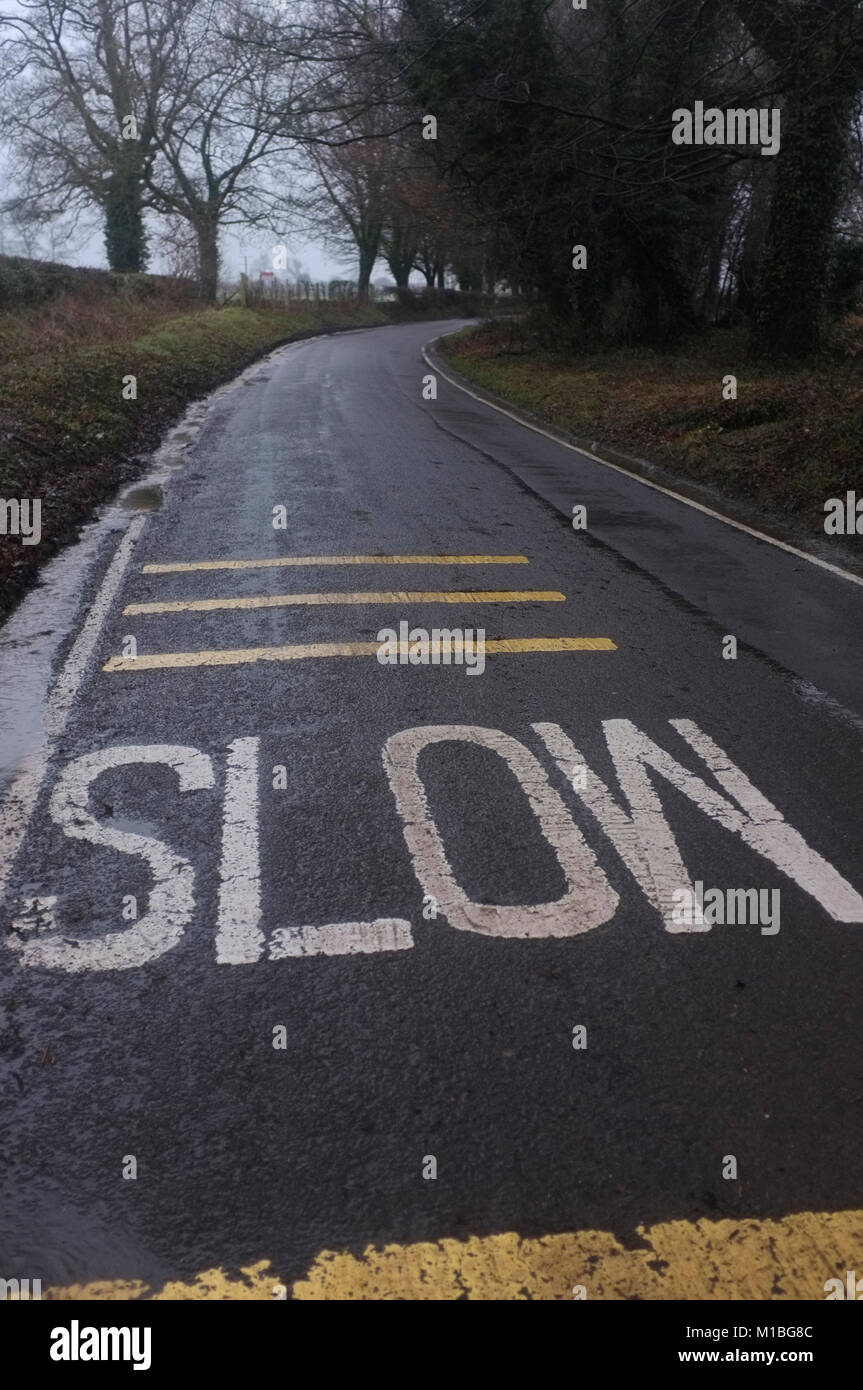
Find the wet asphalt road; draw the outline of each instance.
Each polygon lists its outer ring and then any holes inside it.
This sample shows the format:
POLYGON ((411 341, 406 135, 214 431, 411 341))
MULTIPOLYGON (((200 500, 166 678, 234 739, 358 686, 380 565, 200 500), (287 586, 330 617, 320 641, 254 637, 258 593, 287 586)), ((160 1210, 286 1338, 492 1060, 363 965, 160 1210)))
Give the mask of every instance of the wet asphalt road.
MULTIPOLYGON (((602 721, 627 721, 716 791, 720 786, 670 720, 692 720, 847 883, 862 891, 863 590, 589 461, 491 411, 441 380, 437 401, 423 401, 420 346, 446 324, 366 331, 295 344, 218 402, 137 542, 44 783, 10 887, 0 979, 0 1058, 5 1112, 0 1179, 4 1265, 57 1285, 139 1277, 154 1284, 267 1260, 289 1287, 323 1251, 514 1232, 527 1236, 600 1228, 631 1244, 637 1224, 848 1209, 862 1206, 861 923, 836 920, 815 897, 665 780, 652 778, 689 875, 710 885, 781 890, 781 931, 766 936, 755 923, 673 933, 530 726, 556 723, 624 806, 602 721), (391 735, 432 724, 500 730, 535 756, 604 874, 607 921, 565 936, 506 937, 423 917, 424 896, 381 754, 391 735), (122 911, 131 894, 143 916, 156 872, 141 856, 66 835, 48 812, 49 795, 76 758, 126 745, 197 749, 213 775, 180 792, 176 768, 152 761, 105 767, 89 784, 89 813, 112 830, 159 840, 192 868, 173 946, 152 914, 140 964, 77 969, 75 951, 134 929, 122 911), (369 642, 402 620, 427 627, 484 627, 487 639, 610 637, 615 650, 495 653, 480 676, 459 667, 381 666, 372 655, 104 671, 132 635, 142 656, 337 642, 369 642), (320 605, 123 614, 130 603, 351 591, 523 590, 565 594, 565 601, 320 605), (216 960, 222 855, 247 868, 249 807, 259 830, 259 922, 241 892, 238 911, 260 955, 234 964, 216 960), (402 949, 272 958, 274 933, 387 918, 402 922, 402 949), (143 565, 297 557, 523 555, 529 564, 299 566, 142 573, 143 565), (256 740, 257 774, 238 796, 223 839, 227 759, 236 740, 256 740), (65 966, 30 963, 21 945, 66 942, 65 966), (56 896, 52 923, 20 925, 31 897, 56 896), (568 517, 575 503, 588 505, 588 531, 574 532, 568 517), (737 1181, 721 1178, 726 1154, 738 1157, 737 1181), (738 659, 722 659, 724 636, 737 636, 738 659), (572 1048, 574 1026, 587 1028, 587 1049, 572 1048), (137 1180, 122 1180, 127 1155, 137 1159, 137 1180), (427 1156, 437 1158, 437 1180, 422 1177, 427 1156)), ((553 904, 568 885, 519 782, 495 750, 462 740, 437 743, 420 755, 426 797, 456 882, 474 904, 553 904)), ((117 541, 115 533, 81 596, 86 617, 117 541)))

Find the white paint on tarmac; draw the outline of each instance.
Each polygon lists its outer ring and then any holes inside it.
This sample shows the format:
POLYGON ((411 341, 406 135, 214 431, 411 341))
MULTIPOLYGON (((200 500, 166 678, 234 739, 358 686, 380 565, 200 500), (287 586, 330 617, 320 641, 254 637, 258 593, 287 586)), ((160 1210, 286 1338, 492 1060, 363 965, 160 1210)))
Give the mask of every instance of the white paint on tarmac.
POLYGON ((414 945, 411 924, 403 919, 378 919, 372 922, 355 922, 279 929, 271 936, 269 954, 271 960, 320 955, 345 955, 392 951, 408 949, 414 945))
MULTIPOLYGON (((130 519, 62 669, 47 698, 41 732, 10 785, 0 812, 0 904, 4 899, 14 864, 23 842, 50 763, 84 679, 87 668, 99 640, 109 610, 118 593, 134 549, 149 516, 142 512, 130 519)), ((212 407, 269 367, 270 363, 298 344, 287 344, 249 366, 242 374, 188 407, 181 420, 165 436, 152 458, 153 468, 137 482, 136 487, 161 486, 185 463, 187 450, 195 442, 212 407)), ((60 565, 92 540, 86 540, 57 557, 60 565)), ((26 598, 6 627, 6 631, 23 615, 29 602, 26 598)), ((107 513, 124 507, 123 497, 118 503, 108 504, 107 513)), ((75 584, 79 582, 79 569, 70 569, 75 584)), ((98 527, 108 523, 104 520, 93 524, 98 527)))
POLYGON ((541 764, 524 745, 500 731, 476 726, 441 725, 411 728, 388 738, 383 751, 384 766, 394 796, 414 869, 425 894, 433 896, 451 926, 485 935, 518 938, 568 937, 582 934, 612 919, 619 899, 557 792, 551 786, 541 764), (518 779, 547 841, 552 846, 566 879, 567 892, 556 902, 515 906, 473 903, 456 881, 446 855, 441 835, 431 814, 417 765, 422 750, 441 742, 455 742, 487 748, 499 755, 518 779))
MULTIPOLYGON (((648 774, 649 768, 690 800, 698 809, 738 837, 815 899, 835 921, 863 922, 863 898, 825 859, 807 845, 802 836, 696 724, 688 720, 671 720, 671 724, 700 757, 736 805, 683 766, 627 719, 603 720, 606 741, 631 814, 623 809, 597 775, 588 769, 585 789, 573 788, 603 829, 651 903, 660 911, 668 931, 710 930, 710 924, 677 925, 673 919, 675 890, 693 891, 674 836, 648 774)), ((558 724, 533 724, 568 781, 572 767, 585 761, 558 724)))
POLYGON ((718 746, 690 720, 671 720, 672 725, 699 755, 720 784, 745 812, 743 817, 733 808, 724 815, 723 822, 740 835, 749 846, 772 863, 819 903, 835 921, 863 923, 863 897, 819 854, 809 846, 797 830, 787 823, 779 810, 761 794, 718 746))
POLYGON ((41 736, 10 788, 0 814, 0 903, 4 896, 13 865, 25 836, 55 745, 65 728, 71 709, 80 689, 89 663, 100 637, 110 607, 118 592, 136 544, 147 518, 142 514, 133 518, 117 548, 83 624, 47 701, 41 736))
MULTIPOLYGON (((381 752, 418 882, 452 928, 510 938, 570 937, 588 932, 613 918, 619 898, 538 759, 521 743, 501 731, 476 726, 436 725, 410 728, 390 736, 381 752), (473 903, 455 879, 417 767, 423 751, 442 743, 466 744, 494 751, 517 778, 566 878, 566 893, 554 903, 515 905, 473 903)), ((590 768, 560 725, 540 722, 531 726, 671 931, 709 930, 711 924, 674 922, 675 894, 693 886, 650 774, 658 776, 801 887, 837 922, 863 922, 863 897, 786 822, 781 813, 710 738, 690 719, 668 721, 706 766, 727 797, 689 770, 627 719, 602 721, 625 805, 590 768)), ((88 809, 91 784, 106 770, 138 764, 164 765, 176 772, 180 792, 214 788, 213 760, 193 747, 158 744, 121 746, 86 754, 69 763, 59 776, 48 805, 51 816, 67 836, 146 861, 154 880, 144 917, 132 924, 121 923, 118 898, 116 931, 75 939, 53 894, 27 900, 6 942, 24 964, 71 971, 132 969, 150 963, 177 944, 195 909, 193 865, 162 841, 98 821, 88 809)), ((242 964, 299 957, 347 955, 404 950, 414 946, 410 922, 400 918, 276 929, 268 943, 263 932, 258 789, 260 739, 241 736, 229 745, 224 799, 216 951, 217 963, 242 964)))
POLYGON ((258 798, 258 755, 260 739, 256 737, 234 739, 229 748, 223 818, 216 958, 218 963, 229 964, 251 963, 260 959, 266 939, 260 927, 261 914, 261 891, 258 798))
POLYGON ((694 893, 674 835, 648 782, 649 798, 630 787, 635 800, 630 800, 632 815, 622 807, 599 777, 588 767, 583 756, 559 725, 551 723, 536 723, 531 726, 543 741, 565 777, 611 842, 649 901, 662 916, 667 930, 672 932, 709 930, 709 924, 681 925, 673 920, 674 891, 687 888, 694 893), (584 785, 572 785, 572 768, 585 767, 584 785))
POLYGON ((543 428, 470 389, 443 370, 439 363, 429 356, 428 348, 445 337, 453 336, 461 330, 454 330, 426 344, 420 351, 424 361, 452 386, 488 408, 506 416, 520 425, 575 453, 583 456, 630 479, 634 482, 663 494, 688 507, 743 533, 777 548, 856 585, 863 586, 863 578, 844 569, 734 519, 672 489, 650 480, 638 473, 605 459, 583 446, 575 445, 551 430, 543 428))
POLYGON ((58 778, 49 802, 50 815, 67 836, 140 858, 148 864, 154 880, 145 914, 131 925, 123 925, 117 900, 118 930, 95 937, 75 939, 69 927, 22 940, 12 934, 6 941, 26 965, 56 967, 72 972, 139 968, 162 955, 178 943, 194 909, 194 872, 191 864, 161 840, 120 830, 97 820, 88 809, 90 786, 107 769, 136 764, 160 764, 170 767, 177 775, 181 792, 213 788, 215 780, 211 759, 195 748, 173 745, 120 746, 83 755, 67 765, 58 778))

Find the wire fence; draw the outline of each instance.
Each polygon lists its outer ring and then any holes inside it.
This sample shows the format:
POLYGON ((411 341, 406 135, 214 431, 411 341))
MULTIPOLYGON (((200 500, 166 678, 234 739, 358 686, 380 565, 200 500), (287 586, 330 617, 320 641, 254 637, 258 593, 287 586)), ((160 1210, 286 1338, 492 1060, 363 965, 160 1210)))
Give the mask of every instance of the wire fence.
MULTIPOLYGON (((274 274, 256 277, 241 275, 239 286, 228 292, 227 298, 250 305, 275 305, 286 307, 296 303, 325 302, 352 303, 358 300, 358 287, 355 281, 334 279, 327 281, 301 280, 293 283, 277 278, 274 274)), ((394 300, 397 296, 395 288, 369 286, 367 298, 372 302, 385 302, 394 300)))

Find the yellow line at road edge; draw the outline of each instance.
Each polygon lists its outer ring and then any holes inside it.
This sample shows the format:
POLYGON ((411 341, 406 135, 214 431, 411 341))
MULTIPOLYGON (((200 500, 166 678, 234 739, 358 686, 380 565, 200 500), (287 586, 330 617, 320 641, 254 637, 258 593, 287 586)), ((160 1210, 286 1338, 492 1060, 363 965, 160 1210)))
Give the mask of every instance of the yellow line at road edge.
POLYGON ((566 596, 560 591, 388 591, 356 592, 342 592, 246 596, 136 603, 126 606, 123 611, 124 616, 174 612, 205 612, 236 609, 242 610, 288 606, 322 606, 331 605, 451 603, 564 602, 566 596))
POLYGON ((591 1229, 524 1240, 515 1232, 458 1240, 367 1246, 361 1255, 322 1250, 303 1278, 286 1289, 267 1259, 231 1274, 221 1267, 201 1272, 190 1282, 170 1282, 157 1291, 139 1280, 106 1280, 45 1290, 45 1298, 60 1300, 269 1300, 287 1294, 297 1300, 571 1300, 580 1285, 588 1300, 826 1300, 825 1283, 833 1277, 845 1285, 847 1270, 859 1269, 863 1238, 863 1210, 794 1213, 778 1220, 732 1219, 664 1222, 636 1229, 637 1248, 626 1248, 611 1231, 591 1229))
MULTIPOLYGON (((337 657, 376 656, 382 645, 378 642, 344 642, 293 645, 138 655, 134 658, 112 656, 102 669, 108 673, 245 664, 263 661, 283 661, 337 657)), ((558 637, 554 638, 494 639, 484 641, 485 655, 529 652, 598 651, 617 651, 616 644, 609 638, 558 637)), ((465 646, 461 639, 453 639, 450 646, 451 656, 464 652, 465 646)), ((399 654, 409 655, 411 643, 400 643, 398 647, 399 654)), ((441 654, 447 651, 446 642, 440 642, 441 654)), ((467 652, 472 653, 475 649, 472 643, 467 643, 467 652)))

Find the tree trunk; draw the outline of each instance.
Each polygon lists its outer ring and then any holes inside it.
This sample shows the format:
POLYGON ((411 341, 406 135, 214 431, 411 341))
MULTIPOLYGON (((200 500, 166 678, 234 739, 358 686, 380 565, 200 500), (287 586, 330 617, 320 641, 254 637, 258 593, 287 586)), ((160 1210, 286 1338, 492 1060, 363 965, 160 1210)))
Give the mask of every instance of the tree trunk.
POLYGON ((372 273, 376 262, 379 245, 379 238, 375 237, 372 242, 367 242, 359 247, 359 272, 357 292, 358 302, 367 303, 369 299, 369 289, 372 273))
POLYGON ((409 254, 404 256, 392 253, 386 257, 388 266, 395 280, 397 289, 407 289, 409 285, 409 279, 413 264, 413 256, 409 254))
POLYGON ((842 193, 842 165, 853 108, 853 96, 836 93, 835 78, 831 89, 809 76, 807 89, 817 96, 789 113, 784 122, 780 152, 776 157, 775 184, 757 299, 751 347, 755 356, 778 355, 801 358, 817 350, 820 339, 833 228, 842 193))
POLYGON ((217 298, 219 265, 218 238, 218 225, 213 218, 207 218, 195 224, 198 249, 198 275, 201 297, 210 302, 214 302, 217 298))
POLYGON ((822 331, 835 222, 842 196, 844 159, 863 72, 863 41, 857 0, 821 0, 817 6, 762 0, 734 0, 741 21, 776 66, 784 95, 780 150, 772 160, 773 188, 766 236, 756 289, 750 351, 756 356, 784 356, 802 358, 818 349, 822 331))
POLYGON ((755 178, 750 191, 749 206, 739 263, 736 268, 737 282, 737 293, 736 306, 741 313, 748 316, 753 313, 759 281, 767 229, 769 208, 772 192, 772 170, 767 169, 755 178))
POLYGON ((722 283, 722 272, 725 247, 724 236, 727 223, 725 219, 714 235, 709 250, 705 267, 700 306, 700 317, 707 322, 714 322, 720 298, 722 283))
POLYGON ((146 241, 143 217, 141 172, 138 159, 128 159, 111 175, 104 204, 106 253, 110 269, 119 272, 143 272, 147 260, 146 241))

